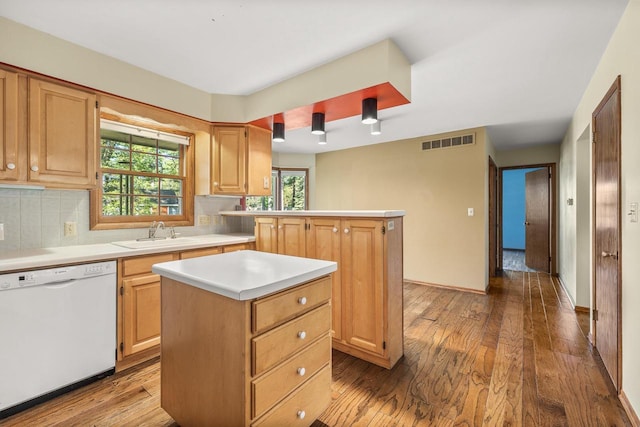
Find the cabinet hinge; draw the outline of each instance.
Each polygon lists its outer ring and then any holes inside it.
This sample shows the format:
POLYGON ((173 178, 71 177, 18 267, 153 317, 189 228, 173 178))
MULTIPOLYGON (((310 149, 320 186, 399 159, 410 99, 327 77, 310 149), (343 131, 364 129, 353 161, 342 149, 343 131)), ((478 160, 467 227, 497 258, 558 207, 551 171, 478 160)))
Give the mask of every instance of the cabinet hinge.
POLYGON ((121 286, 119 290, 120 295, 123 296, 124 294, 124 287, 121 286))
POLYGON ((593 313, 593 319, 594 321, 598 321, 598 310, 596 309, 594 309, 592 313, 593 313))
POLYGON ((383 341, 382 346, 383 350, 386 349, 386 341, 383 341))
POLYGON ((97 171, 95 175, 96 180, 100 179, 99 178, 99 175, 97 171))
POLYGON ((597 132, 595 131, 594 130, 592 138, 592 141, 595 145, 597 138, 597 132))
POLYGON ((382 233, 383 235, 386 234, 386 227, 384 226, 382 226, 382 233))
POLYGON ((124 350, 124 345, 122 341, 119 346, 120 351, 123 352, 124 350))
POLYGON ((99 107, 99 103, 96 99, 95 104, 95 108, 98 109, 99 107))

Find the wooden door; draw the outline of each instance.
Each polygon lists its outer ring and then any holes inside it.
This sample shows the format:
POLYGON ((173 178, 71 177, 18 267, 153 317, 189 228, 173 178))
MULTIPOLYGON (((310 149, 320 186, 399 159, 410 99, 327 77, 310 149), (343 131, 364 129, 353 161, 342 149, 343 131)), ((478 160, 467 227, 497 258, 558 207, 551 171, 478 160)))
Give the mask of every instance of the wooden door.
POLYGON ((338 268, 335 272, 331 273, 332 279, 332 335, 334 339, 342 340, 342 307, 341 260, 341 221, 337 218, 316 218, 309 219, 309 228, 307 236, 307 257, 324 260, 338 262, 338 268))
POLYGON ((254 235, 256 240, 255 242, 257 251, 269 252, 270 253, 278 253, 278 235, 276 227, 277 225, 277 218, 273 217, 268 217, 256 216, 255 219, 254 235))
POLYGON ((272 152, 271 133, 270 131, 254 127, 249 127, 248 132, 247 145, 248 149, 247 158, 247 186, 248 184, 247 194, 254 196, 268 196, 272 194, 271 176, 272 166, 272 152))
POLYGON ((550 236, 549 221, 550 213, 549 209, 550 191, 550 176, 548 168, 544 168, 525 174, 525 263, 529 268, 544 272, 549 272, 550 262, 550 236))
POLYGON ((381 355, 385 353, 383 341, 385 327, 384 322, 384 256, 383 221, 375 220, 343 220, 341 244, 342 250, 342 284, 344 289, 343 296, 343 322, 344 340, 349 344, 357 348, 381 355))
POLYGON ((87 188, 95 186, 96 180, 95 172, 97 160, 95 155, 96 137, 96 95, 35 79, 29 79, 29 180, 39 182, 87 188))
POLYGON ((489 270, 489 277, 495 277, 497 268, 502 267, 498 265, 498 249, 497 244, 498 240, 497 211, 498 213, 497 196, 497 190, 498 186, 497 177, 497 167, 493 159, 489 156, 489 162, 488 166, 489 172, 488 184, 489 202, 489 270))
POLYGON ((160 276, 155 273, 123 280, 124 291, 123 302, 123 356, 128 356, 160 344, 160 295, 161 291, 160 284, 160 276))
POLYGON ((298 217, 286 217, 282 218, 278 218, 277 225, 277 229, 278 235, 277 240, 278 252, 279 254, 303 257, 306 257, 306 219, 298 217))
POLYGON ((245 194, 246 190, 246 139, 244 126, 214 126, 214 135, 215 147, 214 154, 215 158, 212 164, 215 169, 212 174, 214 181, 213 189, 214 193, 223 194, 245 194))
POLYGON ((0 180, 18 180, 19 175, 18 150, 18 78, 17 74, 2 70, 0 70, 0 180))
POLYGON ((594 331, 595 345, 616 389, 621 391, 621 298, 621 245, 620 232, 621 228, 620 197, 620 131, 621 127, 620 76, 615 82, 594 112, 592 118, 592 126, 594 146, 594 254, 594 307, 595 313, 594 331))

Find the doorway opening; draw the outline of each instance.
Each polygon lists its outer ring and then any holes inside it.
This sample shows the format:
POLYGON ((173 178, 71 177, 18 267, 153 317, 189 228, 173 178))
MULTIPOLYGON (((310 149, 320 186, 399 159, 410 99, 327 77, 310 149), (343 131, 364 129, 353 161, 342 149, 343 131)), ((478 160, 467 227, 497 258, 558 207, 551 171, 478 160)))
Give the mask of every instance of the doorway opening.
POLYGON ((500 200, 499 205, 500 217, 498 229, 499 239, 499 249, 498 260, 500 269, 532 272, 537 271, 555 274, 556 269, 555 262, 555 164, 540 164, 500 168, 500 200))

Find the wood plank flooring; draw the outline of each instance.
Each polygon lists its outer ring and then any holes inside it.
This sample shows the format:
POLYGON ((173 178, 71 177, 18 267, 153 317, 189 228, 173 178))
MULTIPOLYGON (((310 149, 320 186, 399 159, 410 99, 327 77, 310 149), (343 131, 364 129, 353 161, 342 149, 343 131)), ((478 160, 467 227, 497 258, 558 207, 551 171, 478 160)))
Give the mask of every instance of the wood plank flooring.
MULTIPOLYGON (((410 284, 405 284, 405 356, 393 370, 387 370, 336 351, 333 355, 332 404, 312 426, 631 426, 609 381, 603 373, 602 363, 589 345, 575 313, 556 279, 546 274, 511 271, 505 271, 502 277, 494 279, 488 296, 410 284)), ((115 375, 0 422, 4 426, 176 426, 173 420, 160 408, 159 361, 155 360, 115 375)))

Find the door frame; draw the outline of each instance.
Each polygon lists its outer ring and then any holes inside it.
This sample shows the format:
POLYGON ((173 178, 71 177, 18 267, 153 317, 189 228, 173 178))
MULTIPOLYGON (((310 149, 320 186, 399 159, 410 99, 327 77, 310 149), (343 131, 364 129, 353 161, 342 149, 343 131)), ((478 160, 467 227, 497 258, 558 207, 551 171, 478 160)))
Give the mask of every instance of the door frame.
POLYGON ((488 270, 489 278, 495 277, 497 272, 501 267, 501 261, 498 262, 498 200, 499 188, 498 169, 496 163, 490 155, 488 159, 489 174, 488 178, 489 208, 489 256, 488 258, 489 266, 488 270))
POLYGON ((595 145, 596 135, 596 116, 605 105, 614 92, 618 91, 618 109, 616 118, 619 128, 619 132, 617 136, 618 152, 618 232, 617 249, 618 253, 617 272, 617 288, 618 292, 617 309, 617 370, 616 374, 617 380, 616 392, 620 395, 622 388, 622 268, 622 196, 621 143, 621 76, 618 75, 592 114, 591 129, 592 155, 592 178, 591 182, 592 192, 592 256, 591 260, 592 270, 592 290, 591 341, 597 351, 597 327, 593 309, 597 309, 596 292, 597 283, 596 278, 596 236, 596 184, 595 180, 596 174, 596 149, 595 145))
POLYGON ((556 163, 541 163, 537 164, 531 164, 514 166, 500 167, 498 175, 498 219, 497 223, 498 259, 498 270, 503 270, 503 237, 502 233, 503 213, 503 194, 502 187, 504 171, 509 170, 535 168, 549 168, 551 184, 550 182, 549 202, 550 210, 549 216, 550 240, 549 254, 551 258, 550 267, 550 274, 557 277, 557 180, 556 163))

